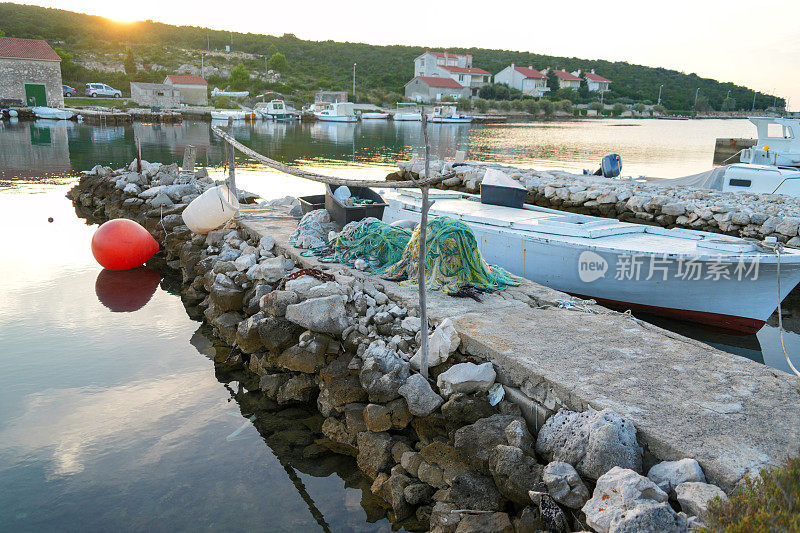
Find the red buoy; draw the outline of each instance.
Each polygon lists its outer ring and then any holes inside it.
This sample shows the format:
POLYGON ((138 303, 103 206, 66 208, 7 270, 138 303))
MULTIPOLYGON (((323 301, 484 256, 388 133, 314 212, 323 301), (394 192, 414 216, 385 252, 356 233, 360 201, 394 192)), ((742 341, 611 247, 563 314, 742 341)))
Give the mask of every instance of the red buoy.
POLYGON ((133 221, 126 219, 115 219, 104 223, 96 231, 91 242, 92 253, 100 265, 109 270, 125 270, 141 266, 154 255, 160 249, 158 243, 143 226, 133 221))

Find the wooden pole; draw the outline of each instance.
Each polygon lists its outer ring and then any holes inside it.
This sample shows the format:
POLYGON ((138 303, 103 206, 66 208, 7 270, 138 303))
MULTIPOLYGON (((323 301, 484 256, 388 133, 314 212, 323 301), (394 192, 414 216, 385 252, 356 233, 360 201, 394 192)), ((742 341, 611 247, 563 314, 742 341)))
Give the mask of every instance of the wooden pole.
MULTIPOLYGON (((425 185, 420 187, 422 195, 421 217, 419 231, 419 260, 418 264, 420 316, 421 324, 421 337, 420 348, 421 352, 420 365, 420 374, 428 380, 428 327, 426 297, 426 278, 427 226, 428 211, 430 207, 428 194, 429 186, 425 185)), ((427 126, 427 117, 423 109, 421 115, 422 130, 425 147, 425 179, 429 178, 430 172, 430 147, 427 126)))
MULTIPOLYGON (((233 197, 238 199, 238 193, 236 188, 235 175, 235 148, 228 142, 225 143, 228 151, 229 171, 227 186, 233 197)), ((228 117, 228 125, 229 133, 232 137, 233 127, 233 117, 228 117)))
POLYGON ((141 151, 140 140, 138 136, 136 138, 136 158, 137 166, 136 164, 137 172, 141 174, 142 170, 141 157, 141 151))

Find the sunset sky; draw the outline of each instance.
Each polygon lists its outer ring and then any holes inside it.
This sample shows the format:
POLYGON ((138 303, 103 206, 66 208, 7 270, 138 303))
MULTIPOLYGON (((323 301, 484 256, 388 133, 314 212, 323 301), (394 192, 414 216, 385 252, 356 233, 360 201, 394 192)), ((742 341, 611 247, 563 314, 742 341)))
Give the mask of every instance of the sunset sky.
POLYGON ((303 39, 361 42, 376 44, 409 44, 436 47, 486 47, 592 59, 620 60, 643 65, 665 67, 747 86, 788 99, 789 109, 800 110, 800 0, 766 0, 759 2, 731 0, 725 2, 674 0, 670 2, 612 1, 531 2, 523 4, 467 1, 434 3, 411 0, 403 2, 270 2, 246 0, 215 2, 144 0, 125 2, 90 0, 35 0, 27 3, 88 13, 126 21, 150 19, 172 24, 203 26, 234 31, 278 35, 290 32, 303 39))

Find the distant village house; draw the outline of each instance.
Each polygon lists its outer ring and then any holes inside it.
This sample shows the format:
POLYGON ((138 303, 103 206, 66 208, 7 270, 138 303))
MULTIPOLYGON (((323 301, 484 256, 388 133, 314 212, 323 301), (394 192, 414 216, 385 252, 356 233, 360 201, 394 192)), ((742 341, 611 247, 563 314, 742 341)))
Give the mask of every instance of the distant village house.
POLYGON ((547 77, 541 72, 535 69, 531 65, 527 67, 518 67, 513 63, 501 71, 494 76, 495 83, 500 83, 508 85, 508 87, 519 90, 524 94, 536 97, 540 97, 546 92, 550 90, 547 86, 547 77))
POLYGON ((428 50, 415 59, 415 77, 440 77, 449 78, 455 81, 461 86, 469 90, 469 96, 477 96, 480 88, 491 81, 491 73, 482 69, 473 67, 471 53, 457 54, 446 51, 442 52, 433 52, 428 50))
MULTIPOLYGON (((609 89, 610 80, 599 75, 595 73, 594 69, 592 69, 591 72, 584 73, 583 77, 586 79, 589 92, 607 92, 609 89)), ((578 71, 576 75, 580 75, 580 71, 578 71)))
POLYGON ((558 85, 560 89, 570 89, 579 90, 581 82, 581 78, 573 74, 562 69, 563 70, 553 70, 552 72, 556 77, 558 81, 558 85))
POLYGON ((60 107, 64 106, 60 63, 61 59, 46 41, 38 39, 27 39, 7 37, 0 37, 0 99, 18 100, 26 106, 41 106, 60 107))
POLYGON ((405 95, 408 99, 420 102, 438 102, 445 98, 450 98, 455 99, 462 98, 469 98, 471 94, 470 89, 463 86, 453 79, 448 77, 428 76, 417 76, 405 85, 405 95))
POLYGON ((172 85, 137 82, 130 82, 130 89, 131 99, 138 105, 149 107, 174 108, 180 107, 181 101, 181 91, 172 85))
POLYGON ((180 102, 184 104, 195 105, 208 105, 208 96, 207 81, 203 78, 199 76, 187 75, 168 75, 162 83, 172 86, 180 91, 180 102))

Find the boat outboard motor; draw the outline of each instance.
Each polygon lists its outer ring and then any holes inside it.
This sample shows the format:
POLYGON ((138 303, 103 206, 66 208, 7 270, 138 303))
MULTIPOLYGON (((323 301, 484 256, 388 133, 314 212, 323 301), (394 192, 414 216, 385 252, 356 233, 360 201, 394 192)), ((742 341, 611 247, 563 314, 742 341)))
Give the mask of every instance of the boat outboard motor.
POLYGON ((622 163, 620 155, 616 154, 608 154, 601 159, 601 168, 596 171, 594 175, 602 176, 608 178, 613 178, 620 175, 622 168, 622 163))

